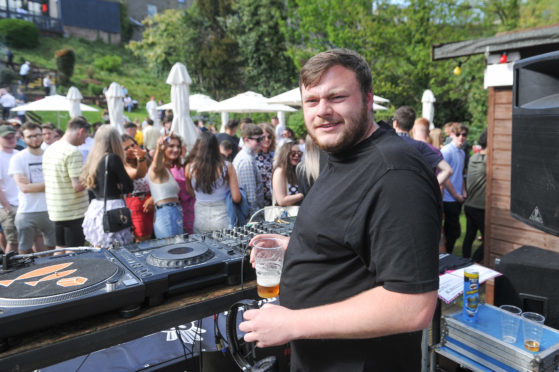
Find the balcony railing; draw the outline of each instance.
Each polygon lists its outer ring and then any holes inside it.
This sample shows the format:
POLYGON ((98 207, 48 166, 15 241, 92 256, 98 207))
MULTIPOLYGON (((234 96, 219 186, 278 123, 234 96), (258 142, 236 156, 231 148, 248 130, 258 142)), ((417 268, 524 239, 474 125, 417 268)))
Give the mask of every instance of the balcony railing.
POLYGON ((63 33, 63 27, 60 19, 41 15, 23 14, 10 9, 0 8, 0 18, 14 18, 26 20, 35 23, 40 31, 45 32, 49 32, 61 34, 63 33))

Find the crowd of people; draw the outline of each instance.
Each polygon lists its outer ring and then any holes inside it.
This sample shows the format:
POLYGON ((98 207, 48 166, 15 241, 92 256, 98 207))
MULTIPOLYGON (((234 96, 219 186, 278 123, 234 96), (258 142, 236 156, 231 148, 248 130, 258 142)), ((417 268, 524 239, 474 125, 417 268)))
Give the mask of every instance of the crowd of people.
MULTIPOLYGON (((282 130, 282 137, 276 139, 276 128, 270 123, 253 124, 249 118, 228 121, 225 132, 216 135, 202 125, 193 148, 187 148, 181 137, 171 132, 172 114, 168 113, 161 121, 161 127, 155 127, 152 119, 146 117, 145 126, 131 122, 126 123, 122 134, 111 125, 98 122, 92 125, 83 117, 71 118, 64 133, 49 122, 41 125, 31 122, 0 122, 0 226, 0 241, 3 252, 17 251, 23 254, 51 249, 89 245, 107 248, 155 238, 163 238, 185 233, 203 233, 243 224, 254 214, 269 206, 297 206, 305 196, 299 189, 300 182, 307 186, 318 176, 319 164, 314 153, 302 163, 304 146, 291 139, 292 131, 282 130), (130 209, 132 226, 115 232, 106 232, 103 225, 103 213, 123 207, 130 209)), ((277 117, 270 122, 278 124, 277 117)))
MULTIPOLYGON (((292 129, 283 127, 274 116, 269 123, 253 124, 250 118, 228 121, 224 132, 215 134, 202 124, 198 140, 192 149, 186 149, 181 138, 171 132, 172 114, 168 113, 161 121, 161 128, 155 127, 152 119, 146 118, 144 125, 128 122, 122 135, 108 125, 94 124, 92 134, 86 119, 81 119, 85 136, 82 142, 73 137, 75 120, 68 123, 69 138, 62 142, 70 145, 60 149, 60 153, 75 154, 58 162, 67 162, 64 169, 72 168, 71 181, 61 188, 56 174, 46 176, 53 179, 52 187, 44 187, 42 156, 50 146, 66 135, 51 123, 40 125, 29 123, 21 126, 17 120, 2 123, 0 154, 3 160, 0 193, 2 225, 0 240, 2 249, 9 252, 18 249, 20 253, 66 246, 89 244, 102 247, 171 236, 183 233, 206 232, 240 224, 253 214, 267 206, 286 206, 299 205, 326 163, 326 153, 320 150, 309 136, 303 144, 296 140, 292 129), (131 230, 105 234, 102 228, 103 204, 108 210, 120 207, 123 203, 130 209, 133 223, 131 230), (15 220, 18 213, 42 213, 41 227, 33 233, 27 225, 15 220), (60 198, 77 193, 81 199, 74 214, 66 208, 59 212, 56 194, 60 190, 60 198), (43 222, 46 211, 60 237, 55 243, 51 229, 46 229, 43 222), (17 159, 32 153, 33 162, 16 169, 17 159), (27 200, 31 199, 45 201, 30 207, 27 200), (108 172, 105 176, 105 154, 109 154, 108 172), (37 184, 29 192, 27 182, 37 184), (106 176, 107 180, 106 194, 102 187, 106 176), (67 243, 63 238, 65 230, 69 234, 67 243), (39 150, 34 148, 40 136, 39 150), (81 233, 75 237, 78 226, 81 233)), ((463 257, 469 257, 478 231, 483 235, 485 200, 485 159, 486 133, 480 139, 481 151, 469 160, 472 165, 468 167, 467 127, 460 123, 445 124, 446 140, 440 128, 429 130, 429 120, 417 117, 411 107, 403 106, 395 111, 392 126, 397 134, 421 152, 425 162, 434 170, 443 194, 444 220, 439 251, 452 253, 456 241, 461 234, 459 217, 464 204, 467 221, 467 230, 462 251, 463 257)), ((478 262, 483 259, 483 244, 474 253, 473 258, 478 262)))

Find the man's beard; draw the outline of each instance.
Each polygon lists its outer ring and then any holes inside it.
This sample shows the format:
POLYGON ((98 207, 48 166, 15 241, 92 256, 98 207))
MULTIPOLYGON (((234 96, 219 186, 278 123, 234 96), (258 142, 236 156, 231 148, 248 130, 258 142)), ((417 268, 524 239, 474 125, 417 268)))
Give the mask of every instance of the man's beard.
POLYGON ((38 145, 34 145, 26 144, 28 148, 33 149, 35 150, 40 148, 42 143, 38 145))
POLYGON ((333 154, 344 152, 355 145, 362 139, 366 132, 368 127, 368 114, 369 116, 367 105, 364 103, 361 107, 361 111, 357 117, 350 117, 344 120, 343 127, 344 125, 344 130, 339 139, 334 144, 328 144, 320 143, 314 133, 309 131, 309 134, 313 140, 321 150, 333 154))

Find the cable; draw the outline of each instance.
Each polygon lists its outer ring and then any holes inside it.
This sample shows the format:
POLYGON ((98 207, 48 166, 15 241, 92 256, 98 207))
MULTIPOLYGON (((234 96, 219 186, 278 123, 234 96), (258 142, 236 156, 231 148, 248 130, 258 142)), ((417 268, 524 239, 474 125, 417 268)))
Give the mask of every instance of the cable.
POLYGON ((75 372, 78 372, 82 367, 91 354, 90 352, 83 360, 76 370, 75 372))

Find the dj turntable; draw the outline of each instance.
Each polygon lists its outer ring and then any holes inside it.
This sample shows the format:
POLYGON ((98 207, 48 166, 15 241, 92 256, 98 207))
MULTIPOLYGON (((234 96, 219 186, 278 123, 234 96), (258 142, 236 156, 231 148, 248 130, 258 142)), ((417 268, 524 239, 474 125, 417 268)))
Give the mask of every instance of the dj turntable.
POLYGON ((140 280, 122 265, 105 250, 90 250, 71 254, 19 261, 14 257, 11 269, 0 270, 0 327, 2 338, 111 310, 122 309, 126 311, 139 306, 144 298, 144 287, 140 280))
POLYGON ((152 306, 160 303, 165 295, 173 295, 217 283, 225 282, 231 285, 240 282, 243 264, 248 267, 248 257, 245 252, 229 248, 202 235, 193 234, 189 236, 185 234, 165 239, 158 239, 114 248, 110 251, 124 265, 142 280, 145 286, 148 305, 152 306))

